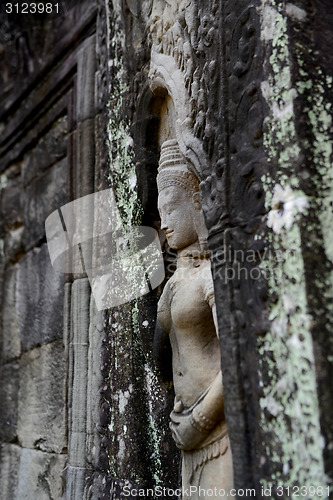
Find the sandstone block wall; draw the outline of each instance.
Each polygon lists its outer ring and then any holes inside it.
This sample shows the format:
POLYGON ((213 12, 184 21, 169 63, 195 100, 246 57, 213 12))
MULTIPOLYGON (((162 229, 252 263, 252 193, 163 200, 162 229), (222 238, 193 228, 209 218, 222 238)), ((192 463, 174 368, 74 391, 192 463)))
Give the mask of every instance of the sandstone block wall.
POLYGON ((2 280, 1 337, 1 476, 0 489, 2 498, 60 498, 62 487, 60 473, 64 468, 67 450, 66 409, 66 378, 67 368, 64 355, 63 330, 63 304, 64 276, 52 269, 45 240, 45 218, 52 209, 67 201, 66 185, 67 177, 66 142, 59 144, 61 137, 67 137, 65 117, 61 117, 20 158, 16 163, 5 166, 1 174, 1 231, 2 243, 1 254, 2 280))
MULTIPOLYGON (((48 215, 71 199, 72 153, 75 131, 71 100, 74 84, 71 71, 76 62, 76 55, 70 60, 72 45, 66 46, 65 36, 72 30, 79 30, 72 10, 67 23, 54 19, 18 16, 5 18, 0 30, 1 46, 1 125, 3 131, 0 148, 0 266, 1 270, 0 357, 0 430, 0 498, 5 499, 61 499, 64 491, 65 469, 68 457, 68 375, 69 371, 67 341, 64 331, 64 296, 66 276, 52 269, 46 242, 45 220, 48 215)), ((87 17, 92 13, 85 11, 87 17)))

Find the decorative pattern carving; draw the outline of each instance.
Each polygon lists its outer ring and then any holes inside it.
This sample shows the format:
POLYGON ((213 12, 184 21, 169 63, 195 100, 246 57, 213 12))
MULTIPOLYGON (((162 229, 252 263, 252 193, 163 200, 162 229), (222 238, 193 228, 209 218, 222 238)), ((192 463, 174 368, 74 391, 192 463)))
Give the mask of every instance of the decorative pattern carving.
MULTIPOLYGON (((176 109, 183 110, 183 129, 187 129, 186 134, 178 127, 180 147, 183 153, 193 164, 200 179, 204 178, 210 170, 208 166, 208 158, 214 157, 214 145, 216 138, 218 126, 218 118, 216 114, 216 106, 220 75, 217 69, 216 64, 219 48, 219 25, 218 8, 219 2, 212 0, 203 7, 199 8, 196 2, 181 2, 172 10, 166 6, 161 11, 161 5, 157 1, 160 11, 153 9, 150 25, 151 36, 153 44, 153 52, 156 61, 152 61, 150 79, 154 82, 154 64, 162 64, 162 54, 170 57, 182 75, 182 82, 177 83, 178 88, 183 87, 185 93, 181 107, 176 109), (197 151, 196 155, 203 158, 208 155, 203 165, 199 166, 200 159, 194 160, 186 149, 197 151), (192 145, 194 141, 189 138, 190 134, 200 140, 200 148, 192 145), (208 48, 210 54, 209 61, 205 61, 208 48), (159 11, 159 17, 155 14, 159 11), (203 146, 205 152, 201 151, 203 146)), ((170 61, 168 72, 174 74, 170 61)), ((175 90, 170 95, 175 99, 175 90)))
POLYGON ((264 315, 266 295, 266 285, 259 279, 252 279, 251 271, 258 266, 264 246, 261 226, 264 213, 264 195, 260 179, 267 167, 262 145, 262 132, 264 109, 260 87, 262 55, 259 39, 258 22, 255 4, 239 0, 235 1, 227 0, 220 12, 221 26, 221 53, 218 57, 218 67, 222 68, 223 77, 219 84, 220 100, 214 101, 219 110, 219 139, 215 148, 217 160, 210 173, 202 183, 201 192, 206 221, 210 234, 209 238, 216 295, 217 310, 221 312, 221 343, 229 354, 228 358, 222 348, 222 366, 226 368, 225 382, 228 389, 226 400, 226 415, 229 423, 231 440, 234 452, 235 480, 237 487, 248 487, 254 484, 256 478, 253 474, 251 460, 255 461, 255 444, 261 441, 257 428, 253 423, 260 415, 259 401, 260 387, 258 377, 256 335, 264 335, 267 327, 264 315), (251 251, 253 258, 246 260, 251 251))

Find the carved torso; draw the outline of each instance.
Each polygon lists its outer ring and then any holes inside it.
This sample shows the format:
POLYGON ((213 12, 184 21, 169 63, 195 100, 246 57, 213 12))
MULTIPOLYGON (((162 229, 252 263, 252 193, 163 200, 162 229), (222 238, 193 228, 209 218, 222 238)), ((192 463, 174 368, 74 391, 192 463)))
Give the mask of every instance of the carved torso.
POLYGON ((211 307, 214 300, 214 294, 210 266, 210 262, 206 259, 197 259, 185 258, 183 262, 179 263, 177 270, 166 286, 159 302, 158 313, 158 320, 164 330, 169 333, 172 348, 173 368, 173 378, 177 402, 181 401, 185 409, 191 407, 206 390, 214 380, 220 369, 220 356, 217 336, 215 330, 211 307))

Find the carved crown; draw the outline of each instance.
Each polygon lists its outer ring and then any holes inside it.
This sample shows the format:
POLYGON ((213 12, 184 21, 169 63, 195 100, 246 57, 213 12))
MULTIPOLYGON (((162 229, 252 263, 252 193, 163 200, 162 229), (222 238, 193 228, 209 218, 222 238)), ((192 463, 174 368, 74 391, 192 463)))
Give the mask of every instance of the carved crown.
POLYGON ((186 190, 190 194, 199 191, 199 179, 188 169, 186 160, 180 151, 179 146, 177 141, 173 139, 167 141, 162 144, 157 179, 158 190, 159 192, 163 189, 173 186, 178 186, 186 190))

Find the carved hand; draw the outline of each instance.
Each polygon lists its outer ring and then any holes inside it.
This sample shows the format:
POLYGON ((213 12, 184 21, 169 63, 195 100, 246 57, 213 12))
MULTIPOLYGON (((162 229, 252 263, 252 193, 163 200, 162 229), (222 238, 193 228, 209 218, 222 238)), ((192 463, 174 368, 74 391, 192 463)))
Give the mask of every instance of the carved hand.
POLYGON ((182 406, 179 402, 175 404, 174 410, 170 415, 171 421, 169 425, 174 440, 178 448, 185 450, 195 449, 207 436, 213 429, 224 417, 223 413, 224 403, 222 380, 221 372, 219 372, 210 388, 203 398, 196 403, 192 408, 184 411, 180 410, 182 406), (179 410, 176 409, 179 404, 179 410))
POLYGON ((171 430, 173 438, 178 448, 184 450, 191 450, 196 448, 207 436, 210 432, 203 431, 198 429, 193 420, 192 412, 190 413, 176 413, 174 410, 170 415, 171 422, 170 422, 169 426, 171 430))

